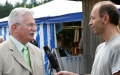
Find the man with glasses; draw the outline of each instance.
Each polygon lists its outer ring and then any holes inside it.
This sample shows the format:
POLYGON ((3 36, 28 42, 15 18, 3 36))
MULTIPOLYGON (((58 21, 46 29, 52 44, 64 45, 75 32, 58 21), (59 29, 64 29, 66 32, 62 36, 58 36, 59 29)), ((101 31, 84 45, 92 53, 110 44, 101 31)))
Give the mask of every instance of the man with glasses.
POLYGON ((32 10, 27 8, 22 8, 22 7, 20 8, 16 8, 12 10, 9 16, 8 21, 9 26, 10 36, 6 41, 0 44, 0 75, 44 75, 44 67, 43 56, 41 50, 37 47, 30 43, 28 42, 31 41, 34 39, 34 34, 36 30, 36 26, 35 21, 33 17, 33 12, 32 10))

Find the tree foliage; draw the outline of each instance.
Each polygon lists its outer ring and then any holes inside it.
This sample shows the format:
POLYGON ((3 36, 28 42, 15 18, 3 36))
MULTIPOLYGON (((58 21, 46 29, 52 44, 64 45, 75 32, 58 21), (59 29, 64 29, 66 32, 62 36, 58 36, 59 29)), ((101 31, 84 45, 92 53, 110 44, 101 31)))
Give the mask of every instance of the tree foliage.
MULTIPOLYGON (((7 1, 6 2, 5 4, 0 4, 0 19, 8 16, 12 10, 13 9, 17 7, 24 7, 24 3, 23 2, 21 3, 18 2, 14 5, 13 5, 7 1)), ((39 5, 41 5, 48 2, 53 1, 51 0, 45 0, 42 2, 36 2, 36 0, 35 0, 34 4, 34 8, 35 7, 39 5)), ((32 8, 32 4, 26 4, 26 8, 32 8)))

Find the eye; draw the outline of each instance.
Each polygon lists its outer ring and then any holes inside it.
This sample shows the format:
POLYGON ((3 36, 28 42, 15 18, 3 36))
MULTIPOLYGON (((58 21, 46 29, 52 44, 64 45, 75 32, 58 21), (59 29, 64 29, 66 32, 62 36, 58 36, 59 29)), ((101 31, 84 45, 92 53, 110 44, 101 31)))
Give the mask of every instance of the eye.
POLYGON ((27 25, 31 26, 29 27, 31 27, 35 26, 31 23, 27 25))
POLYGON ((33 23, 28 24, 29 27, 36 27, 37 25, 33 23))
POLYGON ((91 17, 91 20, 94 20, 95 18, 96 17, 91 17))

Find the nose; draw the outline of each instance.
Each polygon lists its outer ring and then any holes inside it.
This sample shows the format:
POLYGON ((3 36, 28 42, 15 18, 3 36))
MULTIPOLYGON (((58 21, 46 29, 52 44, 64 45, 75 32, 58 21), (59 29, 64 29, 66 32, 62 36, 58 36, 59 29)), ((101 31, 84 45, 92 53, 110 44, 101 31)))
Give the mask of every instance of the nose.
POLYGON ((33 28, 32 26, 32 31, 36 31, 37 28, 34 26, 33 28))
POLYGON ((89 23, 89 25, 92 25, 92 20, 90 20, 89 23))

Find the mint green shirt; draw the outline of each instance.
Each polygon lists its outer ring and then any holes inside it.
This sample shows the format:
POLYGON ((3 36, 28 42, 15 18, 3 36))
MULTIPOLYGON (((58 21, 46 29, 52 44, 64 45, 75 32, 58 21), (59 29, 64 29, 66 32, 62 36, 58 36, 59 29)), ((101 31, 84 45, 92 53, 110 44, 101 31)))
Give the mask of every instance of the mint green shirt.
MULTIPOLYGON (((13 36, 10 35, 10 37, 18 49, 22 55, 23 57, 23 53, 22 50, 24 47, 24 45, 13 37, 13 36)), ((27 45, 29 43, 24 44, 27 45)))

